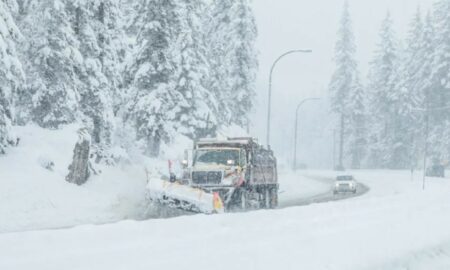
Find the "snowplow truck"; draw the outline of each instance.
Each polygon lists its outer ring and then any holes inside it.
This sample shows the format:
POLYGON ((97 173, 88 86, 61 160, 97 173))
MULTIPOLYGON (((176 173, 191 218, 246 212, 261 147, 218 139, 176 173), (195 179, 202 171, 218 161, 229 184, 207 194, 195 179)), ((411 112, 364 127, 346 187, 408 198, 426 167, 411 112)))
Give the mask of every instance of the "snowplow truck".
POLYGON ((183 172, 179 179, 163 180, 159 181, 155 180, 149 182, 148 188, 151 199, 172 207, 194 212, 209 213, 215 213, 255 209, 274 208, 278 206, 278 191, 277 162, 272 150, 265 148, 257 143, 255 138, 229 138, 224 140, 214 139, 202 139, 195 142, 190 161, 187 154, 183 163, 183 172))
POLYGON ((195 188, 199 188, 211 193, 218 193, 223 203, 225 210, 241 209, 276 208, 278 203, 278 191, 277 162, 272 150, 266 149, 262 146, 258 144, 254 138, 229 138, 225 140, 209 139, 204 139, 197 141, 194 145, 194 149, 191 162, 184 162, 192 165, 186 168, 185 178, 184 182, 195 188))

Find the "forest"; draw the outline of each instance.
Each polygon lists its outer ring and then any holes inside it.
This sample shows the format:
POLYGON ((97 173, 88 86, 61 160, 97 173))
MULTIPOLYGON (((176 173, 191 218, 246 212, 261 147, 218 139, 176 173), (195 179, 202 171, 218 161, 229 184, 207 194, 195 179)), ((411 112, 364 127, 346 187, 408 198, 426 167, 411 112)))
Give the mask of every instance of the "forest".
POLYGON ((69 124, 78 123, 89 133, 92 144, 91 157, 97 161, 110 162, 109 150, 114 146, 126 147, 127 143, 137 144, 143 153, 151 157, 158 157, 162 144, 169 144, 177 133, 193 139, 213 135, 224 126, 236 125, 244 128, 248 126, 255 93, 255 78, 258 66, 255 44, 257 29, 249 0, 234 1, 230 0, 145 0, 141 1, 121 0, 0 0, 0 153, 7 154, 9 148, 20 143, 20 139, 14 135, 11 127, 33 124, 46 129, 59 129, 69 124))
POLYGON ((442 163, 447 164, 450 157, 450 0, 440 0, 435 2, 431 10, 424 11, 418 8, 415 16, 411 19, 406 40, 399 39, 399 33, 394 31, 394 19, 388 11, 381 24, 377 46, 370 64, 370 69, 366 80, 362 80, 356 57, 357 46, 353 32, 348 3, 345 6, 340 23, 335 50, 335 70, 329 86, 330 101, 332 110, 337 117, 336 128, 339 132, 340 151, 338 167, 405 169, 421 168, 424 157, 434 163, 442 163))

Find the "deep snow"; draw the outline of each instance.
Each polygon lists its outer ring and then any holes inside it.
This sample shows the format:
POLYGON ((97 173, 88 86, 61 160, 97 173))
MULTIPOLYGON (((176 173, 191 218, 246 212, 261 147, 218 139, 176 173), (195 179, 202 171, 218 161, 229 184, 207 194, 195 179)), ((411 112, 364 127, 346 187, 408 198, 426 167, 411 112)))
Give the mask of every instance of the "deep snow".
MULTIPOLYGON (((411 182, 408 172, 355 172, 357 179, 371 188, 370 193, 346 200, 283 209, 219 215, 197 215, 166 219, 139 221, 127 221, 105 225, 85 225, 69 229, 0 234, 0 269, 215 269, 430 269, 449 269, 450 263, 450 179, 430 179, 424 192, 418 177, 411 182)), ((315 175, 329 173, 311 172, 315 175)))
POLYGON ((101 175, 94 176, 86 185, 80 186, 67 183, 64 179, 68 172, 68 167, 73 155, 73 148, 77 139, 77 126, 73 125, 60 130, 47 130, 33 126, 15 128, 15 132, 21 139, 18 147, 10 148, 7 156, 0 156, 0 233, 5 232, 37 229, 65 227, 89 223, 103 223, 117 221, 126 218, 138 218, 142 211, 142 203, 145 194, 143 190, 146 184, 144 166, 125 165, 116 167, 99 167, 102 171, 101 175), (52 172, 43 167, 51 161, 55 164, 52 172))
MULTIPOLYGON (((94 175, 83 187, 68 183, 64 179, 68 172, 68 167, 73 155, 73 148, 77 140, 77 132, 78 126, 72 125, 59 130, 46 130, 36 126, 16 127, 14 131, 21 139, 19 146, 9 149, 7 156, 0 156, 0 233, 33 230, 70 227, 85 224, 101 224, 115 222, 126 219, 141 220, 155 215, 150 208, 146 198, 147 172, 149 178, 158 177, 162 173, 167 173, 167 160, 155 160, 147 159, 134 152, 128 153, 122 149, 116 149, 116 155, 126 157, 117 167, 95 165, 103 172, 98 175, 94 175), (50 162, 55 163, 52 172, 43 167, 50 162)), ((290 201, 297 198, 307 198, 316 194, 325 192, 329 189, 329 185, 290 174, 284 174, 280 176, 281 182, 281 192, 280 197, 281 203, 290 201)), ((188 141, 184 138, 178 138, 171 147, 162 148, 164 155, 168 158, 181 160, 183 155, 182 149, 192 146, 192 142, 188 141)), ((226 130, 231 134, 239 134, 238 130, 226 130)))
MULTIPOLYGON (((145 209, 145 194, 146 176, 143 166, 150 161, 113 167, 102 167, 103 172, 81 187, 64 182, 76 138, 76 125, 57 131, 49 131, 34 127, 15 128, 22 139, 19 147, 9 149, 8 158, 0 157, 0 269, 149 269, 356 269, 450 269, 450 180, 429 178, 424 191, 419 171, 412 180, 408 171, 363 171, 353 172, 357 180, 369 187, 371 191, 359 197, 283 209, 216 215, 196 215, 165 219, 137 221, 145 209), (54 171, 49 171, 42 167, 49 161, 55 161, 54 171), (114 222, 110 224, 73 226, 81 224, 100 224, 114 222), (57 230, 40 229, 71 227, 57 230)), ((299 174, 281 174, 280 200, 284 202, 313 196, 330 191, 332 182, 318 182, 304 177, 299 174)), ((335 172, 309 171, 310 176, 334 177, 335 172)), ((154 161, 149 167, 162 170, 166 162, 154 161)))

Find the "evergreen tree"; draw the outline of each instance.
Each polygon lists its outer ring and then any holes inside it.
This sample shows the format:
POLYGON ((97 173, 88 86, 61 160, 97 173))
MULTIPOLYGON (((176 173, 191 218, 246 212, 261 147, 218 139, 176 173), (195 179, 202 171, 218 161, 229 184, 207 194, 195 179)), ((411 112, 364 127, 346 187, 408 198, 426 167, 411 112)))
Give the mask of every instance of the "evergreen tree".
POLYGON ((210 70, 210 76, 207 85, 217 98, 220 110, 217 115, 221 123, 230 123, 231 117, 230 107, 228 107, 229 93, 232 86, 228 68, 228 62, 226 62, 228 58, 230 47, 229 42, 231 38, 229 27, 231 20, 229 13, 233 3, 231 0, 214 0, 209 8, 209 16, 205 18, 204 23, 206 26, 206 36, 208 47, 208 55, 210 70))
POLYGON ((138 13, 132 27, 138 31, 136 50, 133 61, 127 68, 128 79, 133 97, 127 114, 133 119, 136 130, 137 138, 143 142, 147 155, 158 156, 161 143, 170 140, 171 135, 177 128, 175 120, 180 111, 180 107, 189 104, 176 89, 174 75, 177 68, 174 58, 176 41, 180 34, 181 29, 180 6, 177 1, 169 0, 145 0, 138 7, 138 13))
POLYGON ((179 40, 180 55, 177 60, 179 69, 177 90, 183 97, 186 102, 181 104, 176 119, 180 126, 179 131, 193 139, 215 134, 215 130, 217 126, 216 116, 219 110, 216 97, 207 87, 205 83, 206 79, 210 76, 210 72, 206 56, 207 51, 204 37, 202 33, 204 29, 200 18, 205 9, 203 2, 199 0, 188 0, 184 1, 183 10, 185 15, 183 19, 183 30, 179 40))
POLYGON ((249 0, 239 0, 234 3, 231 10, 234 18, 230 25, 232 32, 232 44, 234 43, 230 65, 231 69, 232 88, 228 101, 231 112, 231 118, 233 122, 242 127, 247 127, 249 124, 249 115, 253 106, 253 100, 255 96, 255 84, 257 68, 258 67, 255 44, 257 33, 257 29, 255 20, 249 0))
POLYGON ((343 167, 344 151, 351 155, 351 166, 358 169, 363 156, 364 138, 364 125, 365 121, 364 96, 363 89, 359 79, 359 73, 357 63, 355 59, 356 48, 354 38, 348 4, 346 1, 344 8, 338 32, 338 38, 335 49, 335 58, 336 68, 331 80, 329 87, 332 111, 339 116, 340 143, 339 160, 338 167, 343 167), (348 151, 343 150, 345 145, 349 145, 350 149, 348 151), (344 136, 349 136, 348 144, 346 144, 344 136))
MULTIPOLYGON (((81 83, 78 87, 80 94, 80 108, 85 118, 85 122, 90 130, 93 144, 97 146, 97 150, 101 152, 111 144, 113 128, 113 103, 112 98, 117 92, 117 78, 120 78, 117 69, 111 69, 111 65, 105 64, 111 59, 111 48, 107 48, 106 42, 111 40, 110 33, 106 23, 106 18, 111 14, 107 14, 110 10, 110 5, 107 6, 103 1, 93 2, 86 2, 74 2, 68 4, 68 9, 71 16, 72 26, 79 44, 79 49, 83 57, 83 65, 76 71, 81 83)), ((98 156, 102 153, 94 153, 98 156)))
POLYGON ((395 167, 398 162, 397 158, 400 154, 399 145, 395 144, 398 132, 397 128, 400 123, 397 106, 399 102, 398 95, 396 91, 396 81, 399 72, 398 67, 399 56, 398 55, 398 46, 393 29, 393 23, 389 12, 382 23, 380 34, 380 40, 377 46, 374 59, 371 63, 369 75, 369 89, 371 109, 371 114, 370 153, 370 162, 372 167, 395 167))
POLYGON ((226 0, 214 0, 212 6, 211 11, 211 21, 208 32, 208 41, 210 45, 210 64, 212 72, 210 88, 219 97, 221 110, 219 118, 230 123, 234 123, 243 127, 248 125, 248 117, 253 105, 255 87, 254 82, 258 65, 256 58, 255 40, 257 33, 254 16, 250 4, 248 0, 240 0, 236 1, 226 0))
POLYGON ((15 89, 19 86, 23 78, 22 66, 16 53, 16 43, 21 36, 21 34, 15 23, 8 6, 2 2, 0 2, 0 154, 4 154, 6 150, 6 147, 15 143, 15 139, 12 134, 11 129, 11 125, 13 118, 12 98, 15 93, 15 89))
POLYGON ((347 128, 345 135, 348 137, 346 147, 351 163, 351 168, 356 169, 360 169, 364 160, 366 154, 367 138, 366 115, 366 101, 365 92, 359 78, 359 71, 354 74, 353 84, 350 88, 346 115, 348 115, 347 124, 346 123, 347 128))
POLYGON ((450 106, 450 17, 450 0, 439 0, 435 5, 433 13, 434 25, 434 35, 433 42, 434 46, 432 54, 433 60, 431 67, 430 81, 431 85, 427 102, 427 106, 434 111, 429 112, 431 129, 430 142, 433 148, 435 158, 448 158, 450 155, 450 144, 448 138, 450 138, 450 121, 449 110, 435 110, 438 108, 445 108, 450 106))
POLYGON ((74 122, 77 118, 79 97, 78 87, 80 83, 77 73, 83 63, 83 58, 78 49, 79 45, 75 38, 75 34, 70 23, 65 0, 40 0, 29 3, 29 9, 34 12, 28 12, 21 22, 23 32, 27 38, 27 46, 25 51, 27 79, 28 79, 27 88, 21 95, 23 100, 21 110, 27 112, 27 107, 31 107, 31 112, 23 118, 31 117, 33 121, 46 128, 57 128, 61 125, 74 122))
POLYGON ((123 78, 122 73, 123 65, 126 55, 126 45, 125 43, 126 37, 124 29, 126 25, 126 20, 121 19, 125 16, 122 10, 124 5, 117 1, 113 1, 97 0, 95 7, 96 12, 94 22, 100 49, 100 59, 102 66, 102 72, 108 81, 109 89, 113 104, 115 115, 118 112, 123 103, 124 98, 123 85, 123 78))
POLYGON ((398 93, 398 114, 400 118, 397 137, 397 150, 400 154, 401 158, 399 166, 403 168, 409 167, 413 168, 417 165, 419 154, 423 144, 423 130, 422 126, 423 120, 423 113, 420 109, 425 107, 424 103, 425 99, 424 78, 429 77, 425 72, 429 72, 423 68, 430 61, 427 60, 430 34, 427 29, 429 23, 429 17, 424 25, 419 7, 410 24, 410 28, 406 42, 406 48, 398 77, 395 92, 398 93))

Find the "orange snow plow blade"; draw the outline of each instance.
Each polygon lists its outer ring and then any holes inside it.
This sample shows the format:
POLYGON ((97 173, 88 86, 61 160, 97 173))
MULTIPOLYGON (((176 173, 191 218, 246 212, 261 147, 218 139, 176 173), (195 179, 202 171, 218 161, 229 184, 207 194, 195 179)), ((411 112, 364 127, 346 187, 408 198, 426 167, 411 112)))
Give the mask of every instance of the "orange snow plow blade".
POLYGON ((148 181, 147 188, 147 198, 151 201, 173 208, 181 209, 186 211, 209 214, 216 213, 224 213, 224 208, 223 203, 218 193, 210 193, 200 189, 177 183, 173 183, 165 180, 153 178, 148 181))
POLYGON ((214 192, 213 195, 213 207, 216 213, 219 213, 224 211, 224 208, 222 200, 220 196, 217 192, 214 192))

